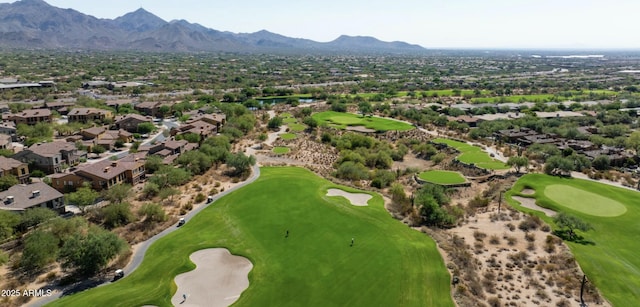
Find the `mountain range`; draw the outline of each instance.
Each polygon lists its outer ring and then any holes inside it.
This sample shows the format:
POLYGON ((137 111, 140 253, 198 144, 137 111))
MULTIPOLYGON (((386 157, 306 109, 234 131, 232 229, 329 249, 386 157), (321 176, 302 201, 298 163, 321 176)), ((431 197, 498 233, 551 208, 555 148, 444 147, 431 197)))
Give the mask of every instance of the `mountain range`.
POLYGON ((183 20, 175 20, 168 22, 141 8, 114 19, 101 19, 70 9, 64 9, 52 6, 41 0, 22 0, 11 3, 0 3, 0 46, 7 48, 34 49, 87 50, 129 50, 153 52, 230 52, 253 53, 388 53, 400 54, 419 53, 427 51, 423 47, 402 42, 384 42, 372 37, 343 35, 333 41, 324 43, 307 39, 287 37, 264 30, 253 33, 235 33, 215 30, 183 20))

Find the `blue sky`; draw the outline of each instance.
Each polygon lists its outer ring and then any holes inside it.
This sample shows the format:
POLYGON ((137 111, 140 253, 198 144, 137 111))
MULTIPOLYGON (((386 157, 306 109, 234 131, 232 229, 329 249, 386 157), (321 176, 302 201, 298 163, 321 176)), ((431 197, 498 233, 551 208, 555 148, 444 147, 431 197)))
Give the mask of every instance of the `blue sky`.
POLYGON ((627 48, 640 49, 640 22, 636 21, 640 6, 640 0, 537 0, 396 0, 325 0, 321 1, 289 0, 260 1, 256 0, 211 0, 121 0, 99 1, 75 0, 44 0, 52 5, 64 8, 70 8, 101 18, 115 18, 142 7, 165 20, 182 19, 221 31, 242 32, 255 32, 263 29, 291 37, 307 38, 324 42, 332 40, 342 34, 372 36, 385 41, 399 40, 420 45, 427 48, 565 48, 598 49, 627 48))

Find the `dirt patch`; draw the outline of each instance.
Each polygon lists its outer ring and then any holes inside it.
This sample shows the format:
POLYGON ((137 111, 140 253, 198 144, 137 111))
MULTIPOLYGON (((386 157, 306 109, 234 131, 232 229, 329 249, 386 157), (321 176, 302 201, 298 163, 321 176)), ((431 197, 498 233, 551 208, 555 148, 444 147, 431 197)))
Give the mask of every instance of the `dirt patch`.
MULTIPOLYGON (((474 306, 489 303, 493 306, 576 306, 580 299, 580 279, 583 273, 568 249, 561 240, 543 229, 550 230, 540 220, 503 207, 502 213, 498 214, 495 206, 486 211, 470 216, 465 224, 457 228, 440 231, 422 229, 434 238, 454 279, 453 296, 459 306, 474 306), (524 232, 520 225, 526 221, 530 224, 536 220, 537 227, 529 227, 524 232)), ((590 283, 585 292, 585 299, 590 305, 611 306, 602 299, 590 283)))
POLYGON ((355 206, 368 206, 367 202, 373 197, 371 195, 362 193, 351 193, 338 189, 329 189, 327 192, 327 196, 341 196, 345 198, 350 201, 351 204, 355 206))
POLYGON ((177 286, 177 290, 172 299, 173 306, 211 306, 215 307, 220 306, 226 307, 232 304, 239 298, 241 294, 249 285, 248 274, 251 270, 253 266, 249 260, 243 257, 232 255, 227 249, 221 248, 216 248, 212 249, 206 249, 195 252, 189 258, 198 266, 192 271, 178 275, 175 279, 177 286))
POLYGON ((531 195, 535 194, 535 190, 531 189, 523 189, 520 193, 524 195, 531 195))
POLYGON ((557 213, 554 211, 537 205, 534 198, 527 198, 523 197, 513 196, 512 198, 520 203, 521 206, 530 209, 542 212, 546 215, 550 217, 554 217, 557 213))

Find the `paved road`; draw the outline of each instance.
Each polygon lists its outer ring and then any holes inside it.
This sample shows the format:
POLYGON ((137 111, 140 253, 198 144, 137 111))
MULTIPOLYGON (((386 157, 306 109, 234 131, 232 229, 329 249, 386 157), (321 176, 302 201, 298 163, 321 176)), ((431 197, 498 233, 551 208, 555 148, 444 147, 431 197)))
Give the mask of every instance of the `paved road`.
MULTIPOLYGON (((149 246, 159 239, 174 231, 178 230, 179 228, 175 226, 171 226, 147 240, 138 244, 137 248, 128 265, 123 270, 127 276, 137 269, 142 262, 149 246)), ((214 204, 220 198, 230 193, 255 181, 260 175, 260 169, 257 164, 252 167, 252 174, 248 179, 236 186, 214 196, 212 201, 197 208, 191 211, 187 214, 184 217, 187 222, 194 216, 210 205, 214 204)), ((43 298, 25 305, 31 307, 37 307, 45 305, 61 297, 64 291, 70 289, 58 289, 51 296, 43 298)), ((91 283, 80 286, 82 287, 91 288, 109 284, 111 282, 97 283, 93 282, 91 283)))

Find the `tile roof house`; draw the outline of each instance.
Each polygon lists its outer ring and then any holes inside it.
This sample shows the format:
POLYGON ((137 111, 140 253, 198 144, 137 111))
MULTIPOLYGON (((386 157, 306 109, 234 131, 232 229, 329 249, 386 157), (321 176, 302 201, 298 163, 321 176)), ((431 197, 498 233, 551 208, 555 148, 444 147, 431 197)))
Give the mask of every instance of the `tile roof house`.
POLYGON ((166 141, 156 143, 151 145, 144 145, 139 147, 138 150, 140 152, 147 152, 147 155, 158 155, 164 158, 165 157, 173 155, 178 155, 186 151, 185 148, 189 143, 185 140, 164 140, 166 141))
POLYGON ((7 119, 13 121, 17 125, 21 124, 34 125, 41 122, 52 123, 52 112, 47 109, 28 109, 18 113, 10 114, 7 119))
POLYGON ((10 121, 2 121, 4 122, 0 122, 0 134, 3 134, 8 135, 12 137, 12 140, 15 140, 16 136, 17 130, 15 123, 10 121))
POLYGON ((51 142, 49 143, 35 144, 13 156, 13 158, 31 165, 49 174, 59 172, 62 170, 62 164, 73 166, 78 164, 80 159, 87 157, 87 153, 77 149, 74 143, 64 142, 51 142))
POLYGON ((137 111, 145 115, 150 116, 157 117, 160 113, 160 108, 164 105, 170 105, 165 103, 154 101, 144 101, 146 102, 141 102, 135 105, 134 108, 137 111))
POLYGON ((20 183, 27 183, 30 175, 28 167, 26 163, 16 160, 12 158, 7 158, 3 156, 0 156, 0 177, 8 175, 12 175, 16 177, 20 183))
POLYGON ((102 127, 94 127, 86 129, 82 129, 80 133, 83 139, 83 145, 87 146, 90 151, 93 146, 99 145, 108 150, 112 149, 118 139, 124 143, 129 143, 133 142, 133 134, 121 129, 119 130, 109 130, 107 126, 102 127))
POLYGON ((212 114, 200 114, 190 117, 186 124, 189 124, 198 121, 203 121, 212 125, 216 125, 216 132, 220 130, 225 123, 226 125, 226 115, 221 113, 214 113, 212 114))
POLYGON ((65 212, 63 197, 63 194, 46 184, 41 182, 38 183, 14 185, 6 191, 0 193, 0 209, 10 211, 21 212, 31 208, 39 207, 48 208, 61 213, 65 212))
POLYGON ((4 134, 0 134, 0 149, 13 151, 12 137, 9 135, 4 134))
MULTIPOLYGON (((134 185, 144 180, 145 176, 144 161, 134 158, 135 159, 105 160, 79 168, 74 173, 74 174, 91 182, 93 189, 98 190, 107 189, 115 185, 123 183, 128 183, 134 185)), ((54 186, 58 187, 55 183, 54 186)))
POLYGON ((115 124, 116 128, 125 130, 132 133, 136 133, 138 130, 138 125, 142 123, 152 123, 153 118, 136 114, 128 114, 123 116, 117 116, 115 119, 115 124))
POLYGON ((196 134, 200 135, 203 140, 207 138, 216 134, 218 130, 216 125, 213 125, 201 120, 191 121, 193 122, 186 123, 177 128, 172 128, 170 132, 172 136, 185 134, 190 133, 196 134))
POLYGON ((93 108, 75 108, 70 110, 68 114, 68 122, 76 122, 87 123, 99 121, 99 122, 103 122, 114 117, 111 111, 101 109, 93 108))

